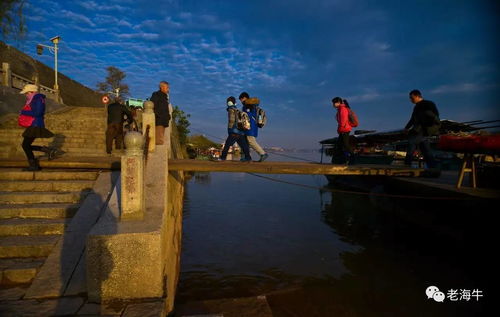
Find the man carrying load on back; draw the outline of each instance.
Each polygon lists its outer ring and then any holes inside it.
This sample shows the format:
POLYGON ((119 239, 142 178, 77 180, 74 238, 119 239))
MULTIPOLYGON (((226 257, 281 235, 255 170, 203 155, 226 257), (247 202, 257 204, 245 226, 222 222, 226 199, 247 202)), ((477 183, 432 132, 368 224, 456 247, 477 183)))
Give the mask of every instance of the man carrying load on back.
POLYGON ((257 152, 260 156, 259 162, 261 162, 268 158, 268 155, 257 142, 256 139, 258 135, 258 130, 259 126, 258 121, 258 107, 260 102, 258 98, 251 98, 247 92, 242 92, 239 97, 239 99, 243 106, 243 111, 247 113, 250 118, 250 130, 246 131, 245 132, 249 146, 257 152))

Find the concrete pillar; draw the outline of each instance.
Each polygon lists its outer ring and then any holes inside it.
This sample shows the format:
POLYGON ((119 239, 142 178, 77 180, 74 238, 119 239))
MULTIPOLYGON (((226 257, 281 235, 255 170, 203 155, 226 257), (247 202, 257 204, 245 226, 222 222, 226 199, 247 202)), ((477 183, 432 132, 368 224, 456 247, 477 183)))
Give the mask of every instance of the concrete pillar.
POLYGON ((3 77, 2 82, 4 86, 11 87, 12 87, 12 72, 9 63, 4 62, 2 63, 3 77))
POLYGON ((155 149, 155 116, 153 108, 154 108, 154 103, 151 101, 145 101, 143 105, 144 106, 144 110, 142 118, 143 122, 142 126, 143 128, 143 133, 145 137, 148 137, 148 136, 145 135, 148 130, 147 128, 149 125, 149 134, 148 152, 153 152, 155 149))
POLYGON ((143 219, 144 215, 144 158, 143 154, 144 138, 141 133, 132 131, 126 134, 124 140, 126 148, 125 155, 122 156, 121 161, 121 220, 134 220, 143 219))

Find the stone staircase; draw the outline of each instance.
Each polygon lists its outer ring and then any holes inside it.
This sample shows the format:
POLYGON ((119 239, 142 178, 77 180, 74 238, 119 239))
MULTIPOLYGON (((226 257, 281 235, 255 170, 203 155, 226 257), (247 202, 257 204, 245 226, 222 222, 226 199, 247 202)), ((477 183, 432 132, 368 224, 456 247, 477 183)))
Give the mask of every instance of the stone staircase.
MULTIPOLYGON (((104 107, 66 107, 45 115, 45 121, 46 127, 56 135, 52 138, 48 139, 36 139, 33 145, 51 146, 56 147, 66 157, 97 157, 106 155, 105 148, 106 115, 104 107)), ((26 158, 21 146, 23 129, 17 125, 17 115, 11 115, 2 119, 0 126, 0 158, 26 158)), ((41 155, 38 151, 34 155, 41 155)))
POLYGON ((59 170, 44 170, 37 172, 24 172, 17 169, 0 169, 0 284, 1 288, 21 284, 29 284, 33 279, 56 243, 75 214, 84 198, 91 190, 98 175, 97 171, 59 170))

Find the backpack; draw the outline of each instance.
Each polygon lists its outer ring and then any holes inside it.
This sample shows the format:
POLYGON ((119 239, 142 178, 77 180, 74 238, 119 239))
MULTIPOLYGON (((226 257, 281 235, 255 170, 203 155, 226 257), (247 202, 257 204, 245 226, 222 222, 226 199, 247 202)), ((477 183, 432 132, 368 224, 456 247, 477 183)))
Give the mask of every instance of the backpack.
POLYGON ((267 122, 267 117, 265 112, 262 108, 258 107, 257 108, 256 114, 257 116, 256 121, 257 125, 259 128, 263 128, 267 122))
POLYGON ((349 109, 348 109, 349 111, 348 116, 348 120, 351 127, 357 127, 359 125, 359 121, 357 116, 353 110, 349 109))
POLYGON ((247 113, 243 111, 239 110, 237 110, 236 115, 236 119, 237 127, 239 130, 246 131, 250 130, 250 119, 247 113))

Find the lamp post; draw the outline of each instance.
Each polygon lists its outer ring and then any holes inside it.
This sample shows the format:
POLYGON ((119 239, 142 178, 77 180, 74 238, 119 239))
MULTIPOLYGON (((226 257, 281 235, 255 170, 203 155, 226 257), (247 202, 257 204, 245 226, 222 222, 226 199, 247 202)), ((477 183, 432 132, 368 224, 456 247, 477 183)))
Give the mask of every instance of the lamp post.
POLYGON ((50 46, 42 44, 38 44, 37 47, 37 53, 38 55, 42 55, 44 47, 49 49, 50 52, 54 54, 55 60, 55 68, 54 66, 55 72, 55 77, 54 90, 56 90, 56 94, 59 95, 58 76, 58 44, 60 41, 60 36, 57 36, 50 39, 50 40, 54 45, 55 46, 50 46))

